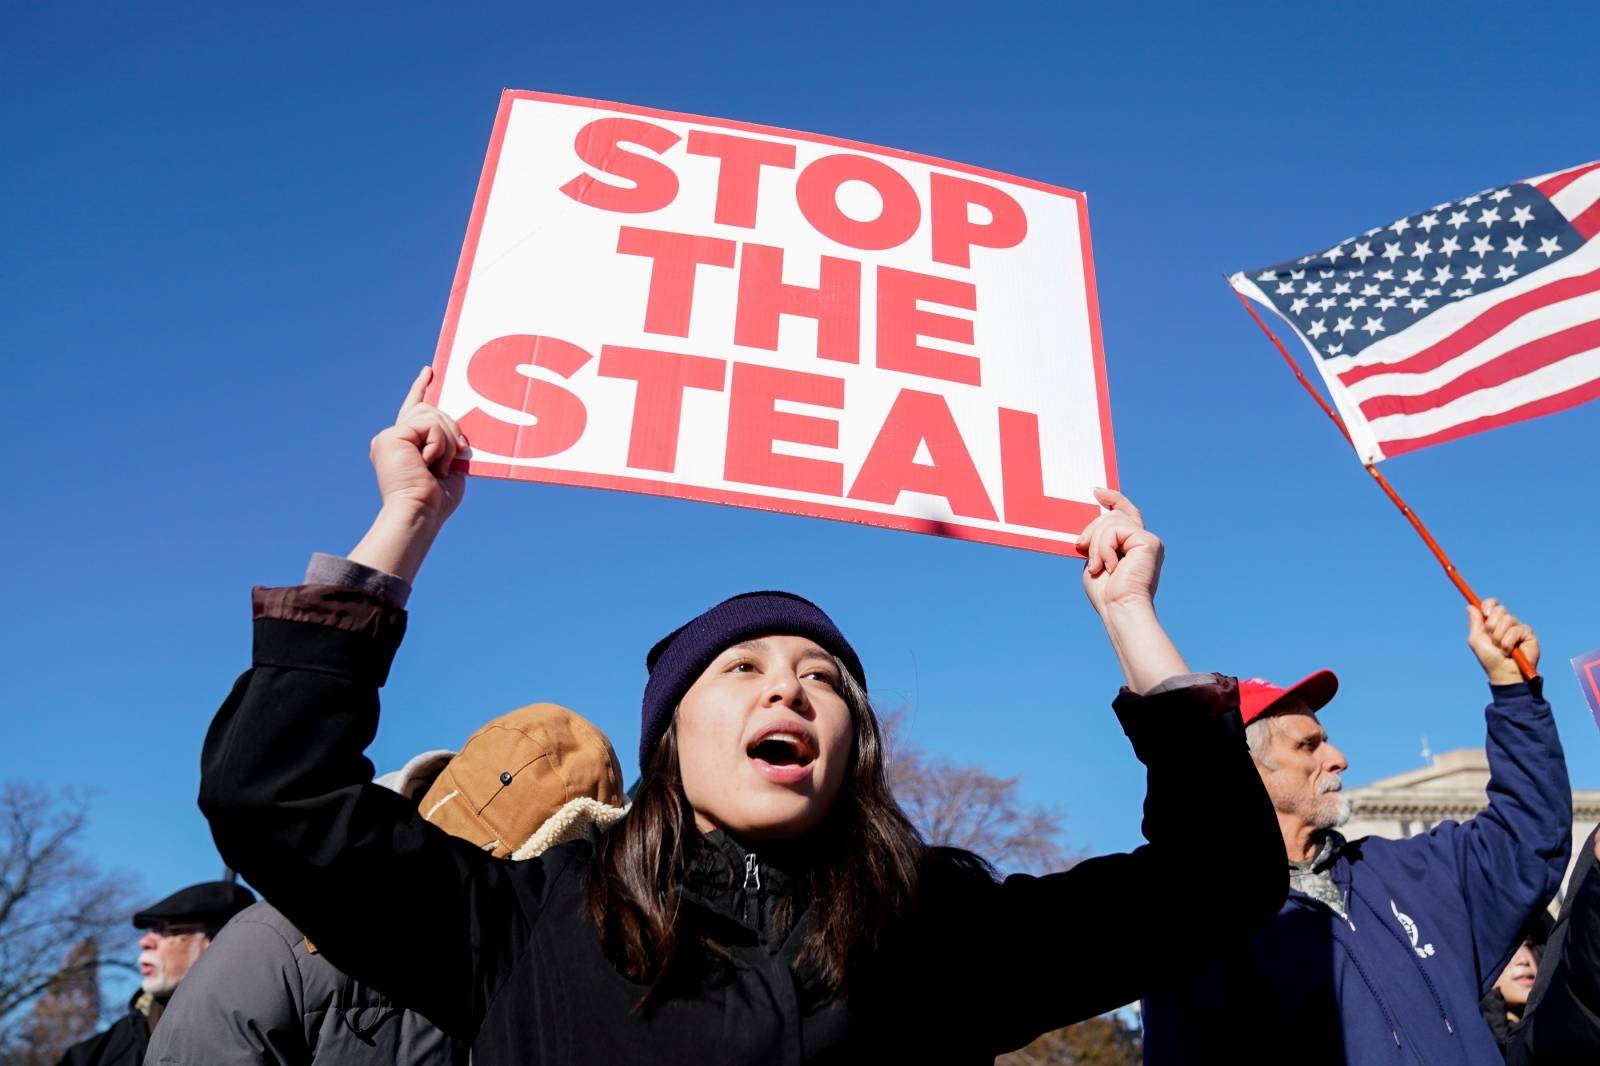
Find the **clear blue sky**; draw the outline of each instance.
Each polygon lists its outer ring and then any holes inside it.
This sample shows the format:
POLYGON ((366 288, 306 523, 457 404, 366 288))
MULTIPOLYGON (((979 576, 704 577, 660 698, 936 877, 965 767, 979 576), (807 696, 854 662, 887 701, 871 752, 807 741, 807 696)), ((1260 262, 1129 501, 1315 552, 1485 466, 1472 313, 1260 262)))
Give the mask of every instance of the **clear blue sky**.
MULTIPOLYGON (((1592 57, 1563 43, 1593 14, 1583 3, 1520 12, 1501 5, 1206 6, 1021 4, 593 5, 125 5, 10 5, 0 35, 5 369, 13 400, 5 517, 1 777, 93 789, 92 847, 155 897, 221 868, 193 802, 202 730, 249 654, 248 587, 296 582, 310 550, 348 550, 375 506, 365 447, 434 347, 500 89, 541 89, 802 129, 929 153, 1088 192, 1122 481, 1170 545, 1160 607, 1194 667, 1289 680, 1331 665, 1344 686, 1324 721, 1352 758, 1352 783, 1416 767, 1422 734, 1439 750, 1482 744, 1483 679, 1463 642, 1463 608, 1435 565, 1240 310, 1222 275, 1306 252, 1437 201, 1600 156, 1592 57)), ((1023 777, 1028 797, 1068 813, 1069 844, 1092 851, 1136 844, 1143 779, 1107 706, 1120 679, 1070 560, 886 531, 651 498, 478 480, 423 572, 373 757, 386 767, 421 749, 459 743, 481 720, 537 698, 565 702, 601 724, 632 765, 645 650, 656 637, 722 596, 753 587, 792 587, 829 608, 862 651, 880 705, 908 708, 915 736, 936 752, 1023 777)), ((1385 467, 1483 593, 1503 596, 1544 636, 1549 684, 1578 784, 1600 785, 1600 741, 1565 660, 1600 645, 1595 553, 1597 405, 1398 458, 1385 467)), ((1196 821, 1205 824, 1206 766, 1193 774, 1196 821)))

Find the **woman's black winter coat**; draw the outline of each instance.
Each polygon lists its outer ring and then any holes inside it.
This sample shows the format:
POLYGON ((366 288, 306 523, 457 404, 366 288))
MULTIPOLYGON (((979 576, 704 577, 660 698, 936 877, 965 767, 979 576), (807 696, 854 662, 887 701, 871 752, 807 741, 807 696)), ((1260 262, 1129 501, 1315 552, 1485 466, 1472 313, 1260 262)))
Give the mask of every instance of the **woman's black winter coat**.
POLYGON ((1542 953, 1538 975, 1522 1023, 1507 1046, 1507 1058, 1511 1066, 1589 1066, 1600 1061, 1600 864, 1593 853, 1600 827, 1596 827, 1577 851, 1578 857, 1569 879, 1567 898, 1542 953))
MULTIPOLYGON (((880 1061, 985 1062, 1051 1029, 1128 1004, 1221 947, 1232 946, 1275 914, 1286 892, 1286 862, 1276 819, 1244 744, 1234 680, 1220 677, 1153 696, 1120 695, 1114 707, 1148 775, 1144 847, 1088 860, 1062 873, 995 880, 984 871, 929 855, 916 906, 840 1002, 793 964, 809 918, 786 930, 771 924, 770 892, 779 890, 786 871, 756 855, 752 877, 739 843, 718 833, 703 839, 684 896, 687 914, 729 952, 735 964, 645 1013, 634 1010, 646 989, 620 975, 607 959, 583 903, 589 845, 565 845, 529 862, 498 860, 424 822, 414 805, 371 782, 372 767, 362 754, 378 728, 378 696, 405 627, 405 612, 372 594, 328 586, 256 591, 254 665, 236 683, 205 739, 200 800, 222 855, 339 966, 473 1046, 474 1066, 538 1063, 825 1063, 885 1056, 880 1061)), ((1007 728, 1004 709, 975 710, 975 728, 1007 728)))

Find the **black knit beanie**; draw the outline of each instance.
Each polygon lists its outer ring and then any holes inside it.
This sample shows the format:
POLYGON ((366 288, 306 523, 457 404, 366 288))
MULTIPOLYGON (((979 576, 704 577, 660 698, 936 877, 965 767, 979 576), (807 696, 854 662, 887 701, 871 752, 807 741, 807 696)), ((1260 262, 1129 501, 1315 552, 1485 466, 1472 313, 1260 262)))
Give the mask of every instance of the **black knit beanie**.
POLYGON ((641 771, 645 769, 680 700, 703 671, 724 649, 739 641, 763 635, 779 634, 806 637, 839 658, 863 689, 866 685, 865 671, 853 648, 827 614, 814 604, 798 595, 779 591, 759 591, 738 595, 723 601, 662 638, 648 652, 646 663, 649 675, 642 702, 642 723, 639 755, 641 771))

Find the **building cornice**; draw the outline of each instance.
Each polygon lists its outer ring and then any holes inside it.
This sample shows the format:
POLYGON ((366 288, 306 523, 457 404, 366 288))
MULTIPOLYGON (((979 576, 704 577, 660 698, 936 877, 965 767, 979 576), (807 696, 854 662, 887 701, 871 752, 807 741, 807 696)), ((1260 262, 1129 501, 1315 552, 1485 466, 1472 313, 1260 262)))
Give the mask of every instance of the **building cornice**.
MULTIPOLYGON (((1438 820, 1447 818, 1466 819, 1480 812, 1488 805, 1481 797, 1418 796, 1414 795, 1400 795, 1350 796, 1352 817, 1367 820, 1376 820, 1385 818, 1438 820)), ((1585 824, 1600 821, 1600 792, 1591 792, 1587 795, 1574 794, 1573 820, 1585 824)))

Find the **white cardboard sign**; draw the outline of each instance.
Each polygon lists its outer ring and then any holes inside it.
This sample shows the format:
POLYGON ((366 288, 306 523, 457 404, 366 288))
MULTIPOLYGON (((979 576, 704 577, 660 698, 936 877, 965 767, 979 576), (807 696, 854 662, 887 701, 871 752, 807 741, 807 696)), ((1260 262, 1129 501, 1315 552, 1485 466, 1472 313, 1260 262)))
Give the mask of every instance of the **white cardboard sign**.
POLYGON ((776 128, 533 92, 506 91, 501 102, 439 344, 430 399, 459 421, 472 446, 461 466, 469 473, 648 493, 852 521, 1064 554, 1094 514, 1093 485, 1115 486, 1116 474, 1084 196, 1078 192, 909 153, 776 128))

